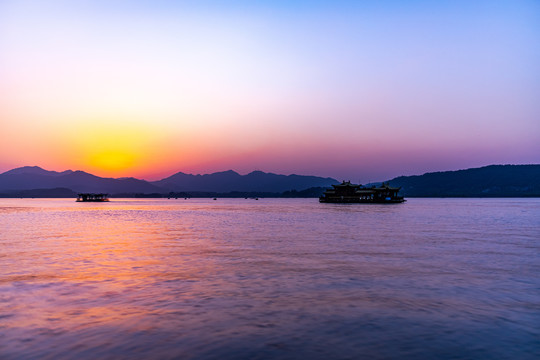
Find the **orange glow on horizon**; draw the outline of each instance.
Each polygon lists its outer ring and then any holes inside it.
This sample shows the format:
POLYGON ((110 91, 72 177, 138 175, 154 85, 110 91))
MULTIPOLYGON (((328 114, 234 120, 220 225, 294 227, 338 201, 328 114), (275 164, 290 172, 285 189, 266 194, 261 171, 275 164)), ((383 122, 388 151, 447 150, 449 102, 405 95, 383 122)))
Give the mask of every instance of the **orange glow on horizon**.
POLYGON ((77 127, 65 130, 76 136, 64 136, 64 139, 68 138, 65 148, 74 149, 71 158, 75 158, 77 162, 75 166, 99 176, 115 177, 124 176, 131 176, 136 172, 153 167, 154 159, 157 155, 158 145, 163 142, 163 137, 158 135, 157 131, 153 130, 150 126, 131 121, 121 121, 115 119, 97 121, 89 120, 78 122, 77 127))
POLYGON ((119 150, 107 150, 105 151, 91 154, 89 161, 89 165, 102 170, 109 172, 114 172, 126 170, 132 168, 135 162, 136 155, 126 152, 119 150))

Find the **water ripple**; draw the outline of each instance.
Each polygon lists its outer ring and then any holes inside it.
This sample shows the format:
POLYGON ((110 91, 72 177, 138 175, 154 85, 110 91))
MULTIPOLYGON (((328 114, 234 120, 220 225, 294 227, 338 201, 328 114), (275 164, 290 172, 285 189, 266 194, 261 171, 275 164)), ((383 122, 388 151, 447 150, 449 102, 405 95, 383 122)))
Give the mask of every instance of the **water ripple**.
POLYGON ((106 204, 83 204, 61 199, 1 199, 0 206, 0 358, 4 359, 144 359, 219 359, 297 359, 406 358, 429 359, 540 359, 540 199, 413 199, 396 206, 342 206, 318 203, 310 199, 261 199, 257 202, 242 199, 196 200, 116 200, 106 204))

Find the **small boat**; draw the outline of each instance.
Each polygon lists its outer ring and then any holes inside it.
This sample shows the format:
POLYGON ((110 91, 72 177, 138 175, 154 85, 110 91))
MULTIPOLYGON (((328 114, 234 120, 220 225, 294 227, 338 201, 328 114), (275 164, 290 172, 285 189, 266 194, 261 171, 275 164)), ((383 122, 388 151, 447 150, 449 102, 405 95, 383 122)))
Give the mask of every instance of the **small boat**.
POLYGON ((351 181, 344 181, 340 184, 331 186, 334 188, 326 190, 324 194, 318 199, 322 203, 374 203, 381 204, 402 203, 406 201, 403 196, 398 195, 400 188, 391 187, 387 184, 383 183, 379 186, 365 187, 361 185, 351 184, 351 181))
POLYGON ((79 193, 76 202, 108 202, 109 200, 110 199, 106 196, 109 194, 101 193, 79 193))

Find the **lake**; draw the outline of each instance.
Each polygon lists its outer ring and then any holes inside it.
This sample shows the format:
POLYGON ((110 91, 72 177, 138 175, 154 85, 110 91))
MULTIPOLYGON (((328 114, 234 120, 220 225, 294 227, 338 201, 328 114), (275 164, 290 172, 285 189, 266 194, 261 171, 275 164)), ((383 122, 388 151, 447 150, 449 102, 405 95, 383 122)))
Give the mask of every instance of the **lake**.
POLYGON ((108 203, 77 203, 72 199, 0 199, 0 358, 5 359, 353 359, 540 359, 540 199, 410 199, 404 204, 388 205, 362 204, 351 205, 319 204, 316 199, 141 199, 113 199, 108 203))

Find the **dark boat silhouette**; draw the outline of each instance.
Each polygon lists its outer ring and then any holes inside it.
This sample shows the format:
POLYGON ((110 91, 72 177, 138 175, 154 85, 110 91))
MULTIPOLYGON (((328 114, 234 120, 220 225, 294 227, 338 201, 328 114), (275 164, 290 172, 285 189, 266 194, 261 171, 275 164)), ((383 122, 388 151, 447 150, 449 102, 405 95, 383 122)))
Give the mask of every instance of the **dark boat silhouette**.
POLYGON ((109 200, 110 199, 106 196, 109 194, 101 193, 82 193, 78 194, 77 202, 108 202, 109 200))
POLYGON ((387 184, 384 183, 380 186, 365 187, 361 185, 351 184, 351 181, 344 181, 340 184, 336 185, 332 185, 333 188, 326 190, 319 200, 322 203, 377 203, 382 204, 397 203, 401 203, 405 201, 404 196, 398 196, 399 188, 391 187, 387 184))

